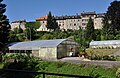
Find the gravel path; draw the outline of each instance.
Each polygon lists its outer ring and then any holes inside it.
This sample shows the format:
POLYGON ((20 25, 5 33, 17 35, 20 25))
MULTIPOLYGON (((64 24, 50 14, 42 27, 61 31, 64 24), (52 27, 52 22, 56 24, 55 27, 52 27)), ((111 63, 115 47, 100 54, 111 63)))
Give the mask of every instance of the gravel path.
POLYGON ((89 61, 83 61, 83 58, 79 57, 66 57, 68 58, 64 58, 57 61, 59 61, 68 62, 78 64, 85 64, 89 65, 87 64, 100 66, 111 67, 118 67, 119 66, 120 68, 120 61, 99 61, 95 60, 89 61))

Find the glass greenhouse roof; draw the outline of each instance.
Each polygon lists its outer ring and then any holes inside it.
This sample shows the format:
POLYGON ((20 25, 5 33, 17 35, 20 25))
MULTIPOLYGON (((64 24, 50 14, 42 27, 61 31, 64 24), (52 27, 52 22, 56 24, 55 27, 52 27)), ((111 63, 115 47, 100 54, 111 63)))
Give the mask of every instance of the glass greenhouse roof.
POLYGON ((109 40, 105 41, 92 41, 90 42, 90 46, 94 46, 107 45, 120 45, 120 40, 109 40))
POLYGON ((9 47, 9 50, 39 50, 40 47, 56 47, 57 46, 64 41, 68 39, 57 39, 55 40, 41 40, 31 41, 23 42, 19 42, 9 47))

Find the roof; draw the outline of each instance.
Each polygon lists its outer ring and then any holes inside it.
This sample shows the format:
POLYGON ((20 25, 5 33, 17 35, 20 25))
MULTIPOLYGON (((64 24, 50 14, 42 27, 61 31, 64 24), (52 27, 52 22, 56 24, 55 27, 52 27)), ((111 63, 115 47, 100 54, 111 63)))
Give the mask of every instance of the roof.
POLYGON ((108 40, 104 41, 94 41, 90 42, 90 46, 91 46, 95 45, 94 46, 98 45, 96 46, 105 45, 120 45, 120 40, 108 40))
POLYGON ((15 21, 11 22, 13 23, 19 23, 26 22, 26 20, 17 20, 15 21))
POLYGON ((96 15, 96 12, 82 12, 81 15, 96 15))
POLYGON ((8 44, 7 45, 7 46, 11 46, 17 43, 20 43, 18 42, 13 42, 8 44))
POLYGON ((60 20, 73 19, 80 19, 80 15, 75 15, 69 16, 65 15, 67 16, 56 16, 55 18, 56 20, 60 20))
POLYGON ((56 47, 57 46, 64 41, 68 39, 57 39, 55 40, 38 40, 34 41, 20 42, 15 44, 9 47, 9 50, 37 50, 41 47, 56 47))
POLYGON ((47 20, 47 16, 43 16, 36 19, 38 21, 44 20, 47 20))

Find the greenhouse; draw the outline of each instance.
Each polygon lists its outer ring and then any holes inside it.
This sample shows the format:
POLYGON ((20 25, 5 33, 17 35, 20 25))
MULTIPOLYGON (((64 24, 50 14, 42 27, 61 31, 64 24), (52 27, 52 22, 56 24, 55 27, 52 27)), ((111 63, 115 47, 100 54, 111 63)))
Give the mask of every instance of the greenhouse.
POLYGON ((79 44, 77 44, 74 40, 70 39, 56 39, 54 40, 41 40, 31 41, 23 42, 19 42, 11 46, 9 46, 9 52, 12 53, 17 53, 15 52, 22 53, 30 53, 30 55, 31 55, 42 58, 47 59, 57 59, 70 56, 71 52, 72 52, 72 55, 71 56, 75 56, 79 51, 79 44))
POLYGON ((108 40, 104 41, 91 41, 90 44, 90 48, 100 48, 103 49, 101 48, 113 49, 120 48, 120 40, 108 40))

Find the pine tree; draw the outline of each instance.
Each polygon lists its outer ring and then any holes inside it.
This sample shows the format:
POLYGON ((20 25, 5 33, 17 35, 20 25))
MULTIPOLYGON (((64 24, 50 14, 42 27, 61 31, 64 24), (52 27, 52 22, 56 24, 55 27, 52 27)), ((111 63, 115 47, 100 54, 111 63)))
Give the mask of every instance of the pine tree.
MULTIPOLYGON (((6 8, 6 6, 7 5, 3 4, 2 3, 3 0, 0 0, 0 51, 1 53, 4 52, 5 46, 8 41, 8 39, 10 28, 9 22, 6 15, 4 15, 4 14, 6 10, 5 6, 6 8)), ((1 57, 0 59, 1 61, 1 57)))
POLYGON ((51 12, 48 13, 47 26, 46 25, 47 29, 50 29, 50 31, 52 30, 56 31, 54 30, 59 29, 58 23, 56 21, 54 17, 55 16, 52 16, 51 12))
POLYGON ((61 28, 58 26, 58 22, 57 24, 55 17, 53 20, 53 27, 54 31, 57 30, 57 31, 61 28))
POLYGON ((51 29, 50 30, 54 28, 52 27, 54 23, 53 22, 53 17, 51 13, 52 12, 49 12, 47 18, 48 16, 47 21, 47 27, 46 25, 47 29, 51 29))
POLYGON ((91 17, 90 16, 88 23, 87 22, 86 33, 86 38, 90 43, 90 41, 95 39, 94 28, 94 23, 91 17))

